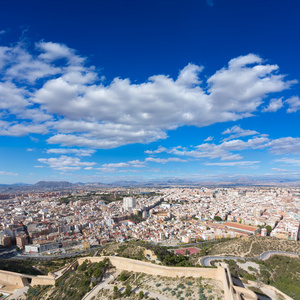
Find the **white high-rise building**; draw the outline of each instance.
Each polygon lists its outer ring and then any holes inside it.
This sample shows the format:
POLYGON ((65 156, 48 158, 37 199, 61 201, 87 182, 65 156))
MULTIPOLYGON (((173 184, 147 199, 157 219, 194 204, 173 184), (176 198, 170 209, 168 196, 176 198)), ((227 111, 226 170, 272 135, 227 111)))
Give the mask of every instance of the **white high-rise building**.
POLYGON ((123 200, 123 206, 124 210, 131 210, 136 207, 136 198, 132 197, 124 197, 123 200))

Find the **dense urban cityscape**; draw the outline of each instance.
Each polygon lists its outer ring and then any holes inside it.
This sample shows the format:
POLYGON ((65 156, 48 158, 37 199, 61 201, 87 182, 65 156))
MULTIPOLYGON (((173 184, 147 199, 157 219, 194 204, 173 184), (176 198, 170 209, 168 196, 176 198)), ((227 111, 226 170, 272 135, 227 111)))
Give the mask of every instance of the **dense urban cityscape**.
POLYGON ((257 187, 249 188, 203 188, 165 188, 161 189, 137 188, 112 188, 94 191, 61 191, 16 195, 12 195, 7 199, 3 199, 0 203, 1 244, 6 247, 15 244, 27 253, 39 253, 48 250, 56 253, 62 247, 77 245, 87 248, 98 245, 103 245, 112 241, 121 242, 133 238, 151 242, 175 245, 179 243, 187 243, 227 238, 231 238, 253 234, 269 235, 279 238, 295 241, 299 240, 300 215, 300 188, 261 188, 257 187))
MULTIPOLYGON (((10 191, 0 195, 0 226, 1 246, 0 259, 6 264, 1 267, 4 271, 0 271, 0 290, 7 299, 36 299, 34 294, 45 293, 44 299, 50 290, 54 298, 63 293, 72 295, 72 283, 67 284, 69 292, 49 288, 61 281, 65 282, 74 281, 71 269, 77 266, 76 274, 82 272, 82 264, 95 269, 84 257, 107 267, 100 261, 109 256, 110 262, 118 270, 108 272, 98 283, 84 289, 77 290, 78 299, 115 299, 122 296, 136 298, 165 299, 174 297, 176 289, 172 292, 169 281, 174 276, 178 277, 180 266, 187 270, 182 276, 192 278, 206 278, 200 285, 195 281, 187 281, 199 287, 200 299, 223 299, 233 299, 233 294, 244 295, 244 299, 255 299, 262 291, 255 282, 251 285, 238 290, 237 286, 222 279, 223 272, 235 273, 234 264, 248 271, 260 268, 255 259, 247 256, 260 255, 261 261, 270 260, 273 254, 299 256, 300 218, 300 188, 294 187, 251 186, 221 187, 186 187, 182 186, 162 187, 96 187, 92 185, 76 187, 66 182, 41 182, 25 189, 5 187, 2 191, 10 191), (35 263, 35 268, 42 274, 29 280, 27 275, 18 283, 18 273, 4 273, 11 269, 21 272, 32 272, 32 267, 25 267, 28 260, 35 263), (222 260, 230 264, 211 270, 209 274, 205 274, 201 266, 210 267, 212 262, 222 260), (166 275, 166 270, 157 269, 162 265, 178 267, 170 270, 161 288, 157 283, 157 276, 166 275), (145 282, 154 281, 149 287, 142 281, 132 292, 131 287, 136 285, 130 274, 137 276, 148 276, 145 282), (122 288, 117 282, 127 281, 126 290, 122 292, 122 288), (146 265, 136 265, 132 259, 146 261, 146 265), (242 246, 238 251, 234 250, 236 240, 242 246), (244 240, 248 237, 258 237, 258 240, 244 240), (55 265, 49 270, 49 264, 53 260, 55 265), (221 253, 216 256, 209 256, 208 253, 221 253), (19 267, 14 266, 14 261, 19 262, 19 267), (195 266, 197 271, 188 271, 195 266), (219 242, 222 250, 217 251, 219 242), (44 270, 45 260, 48 269, 44 270), (61 261, 63 268, 58 268, 61 261), (281 241, 286 241, 284 247, 281 241), (128 260, 122 263, 124 257, 128 260), (210 247, 215 250, 210 252, 210 247)), ((259 282, 256 276, 263 276, 263 269, 258 273, 242 273, 238 275, 259 282)), ((266 295, 273 297, 274 292, 269 285, 265 285, 263 290, 266 295)), ((194 299, 195 290, 189 289, 186 295, 188 299, 194 299)), ((291 299, 276 288, 276 293, 285 299, 291 299)), ((179 280, 176 284, 180 287, 185 281, 179 280)), ((269 275, 263 279, 264 283, 268 282, 269 275)), ((176 291, 178 298, 182 293, 176 291)))

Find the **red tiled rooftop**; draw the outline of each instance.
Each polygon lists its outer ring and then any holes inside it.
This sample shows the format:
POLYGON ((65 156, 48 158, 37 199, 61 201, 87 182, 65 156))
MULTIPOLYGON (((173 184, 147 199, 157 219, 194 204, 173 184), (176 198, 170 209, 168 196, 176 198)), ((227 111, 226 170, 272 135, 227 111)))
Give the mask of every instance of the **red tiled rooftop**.
POLYGON ((238 223, 230 222, 226 222, 222 224, 225 226, 230 227, 242 230, 252 231, 253 232, 257 229, 259 228, 257 227, 256 227, 248 225, 243 225, 238 223))

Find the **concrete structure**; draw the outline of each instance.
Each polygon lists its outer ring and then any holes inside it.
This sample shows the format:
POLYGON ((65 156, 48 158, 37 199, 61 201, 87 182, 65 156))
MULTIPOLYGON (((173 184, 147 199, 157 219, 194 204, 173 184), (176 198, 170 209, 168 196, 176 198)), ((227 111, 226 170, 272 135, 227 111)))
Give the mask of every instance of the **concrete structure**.
POLYGON ((25 252, 30 253, 40 253, 46 251, 52 250, 54 249, 58 249, 60 244, 56 242, 52 243, 38 244, 34 244, 26 245, 25 248, 25 252))
POLYGON ((124 210, 131 210, 136 207, 136 198, 132 197, 124 197, 123 200, 123 206, 124 210))
POLYGON ((22 236, 17 236, 16 239, 16 245, 21 249, 25 249, 25 246, 28 245, 28 240, 26 235, 20 235, 22 236))
POLYGON ((142 213, 142 217, 143 219, 147 219, 148 215, 147 211, 145 209, 142 213))
POLYGON ((11 237, 7 235, 3 235, 5 236, 2 236, 1 240, 1 244, 5 247, 9 247, 11 244, 11 237))

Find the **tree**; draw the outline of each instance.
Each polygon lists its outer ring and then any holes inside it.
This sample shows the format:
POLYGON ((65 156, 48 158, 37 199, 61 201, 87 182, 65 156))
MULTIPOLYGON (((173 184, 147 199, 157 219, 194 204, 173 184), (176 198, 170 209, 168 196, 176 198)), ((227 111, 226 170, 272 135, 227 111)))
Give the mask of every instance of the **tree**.
POLYGON ((267 232, 268 236, 271 232, 272 231, 272 227, 269 225, 266 226, 267 232))
POLYGON ((222 221, 222 218, 218 216, 215 216, 214 219, 216 221, 222 221))
POLYGON ((116 299, 121 297, 121 292, 120 294, 119 290, 117 286, 114 286, 113 291, 113 299, 116 299))
POLYGON ((126 277, 126 275, 123 271, 120 275, 119 280, 122 281, 126 281, 128 277, 127 275, 126 277))
POLYGON ((143 299, 144 295, 144 293, 145 292, 141 291, 139 293, 139 298, 142 299, 143 299))
POLYGON ((132 287, 130 285, 126 285, 125 294, 125 295, 129 297, 131 293, 132 287))

